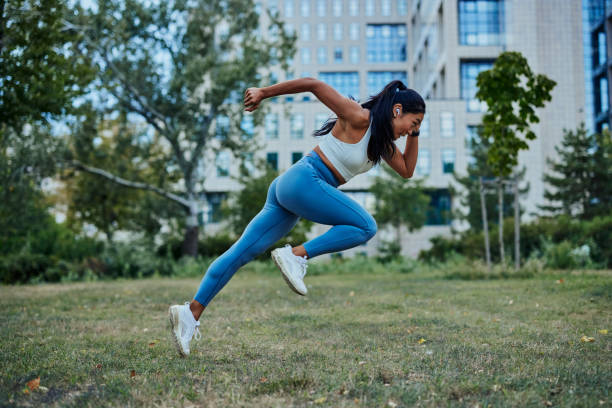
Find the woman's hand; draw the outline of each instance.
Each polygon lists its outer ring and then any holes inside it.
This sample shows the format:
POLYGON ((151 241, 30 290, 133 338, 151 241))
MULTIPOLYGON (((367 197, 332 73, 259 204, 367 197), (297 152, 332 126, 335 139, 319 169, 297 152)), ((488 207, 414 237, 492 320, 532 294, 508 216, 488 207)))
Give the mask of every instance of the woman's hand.
POLYGON ((259 88, 253 87, 249 88, 245 91, 244 102, 245 106, 246 106, 245 110, 251 112, 257 109, 262 99, 264 99, 262 90, 259 88))

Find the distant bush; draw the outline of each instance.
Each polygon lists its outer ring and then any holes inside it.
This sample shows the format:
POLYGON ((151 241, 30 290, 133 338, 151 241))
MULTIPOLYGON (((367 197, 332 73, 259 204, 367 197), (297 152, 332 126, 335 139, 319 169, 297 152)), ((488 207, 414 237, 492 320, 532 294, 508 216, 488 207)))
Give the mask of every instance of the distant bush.
MULTIPOLYGON (((226 251, 235 243, 236 239, 228 234, 226 231, 215 235, 206 236, 199 239, 197 252, 199 256, 204 258, 211 257, 217 257, 226 251)), ((183 241, 182 237, 172 237, 157 248, 156 253, 160 256, 170 256, 176 260, 180 259, 182 256, 182 250, 181 246, 183 241)))
MULTIPOLYGON (((552 218, 542 218, 535 221, 521 226, 520 237, 520 247, 521 259, 536 257, 543 258, 547 266, 561 269, 568 268, 612 268, 612 232, 612 215, 604 217, 597 217, 587 221, 582 221, 566 216, 560 216, 552 218), (588 248, 588 259, 579 254, 578 248, 584 248, 586 244, 588 248)), ((432 247, 428 250, 420 252, 418 258, 429 263, 436 262, 444 262, 452 258, 453 254, 460 254, 472 260, 485 258, 484 249, 484 237, 482 231, 469 230, 452 237, 435 237, 431 239, 432 247)), ((513 228, 513 222, 511 218, 504 221, 504 246, 507 256, 512 256, 514 239, 513 228)), ((499 247, 497 239, 498 230, 496 226, 490 230, 491 244, 491 255, 494 262, 499 262, 499 247)))
POLYGON ((446 279, 474 280, 491 279, 526 279, 534 277, 544 269, 543 262, 537 259, 529 259, 519 270, 515 270, 513 265, 509 264, 494 264, 489 272, 485 262, 479 261, 449 262, 443 265, 437 265, 444 273, 446 279))

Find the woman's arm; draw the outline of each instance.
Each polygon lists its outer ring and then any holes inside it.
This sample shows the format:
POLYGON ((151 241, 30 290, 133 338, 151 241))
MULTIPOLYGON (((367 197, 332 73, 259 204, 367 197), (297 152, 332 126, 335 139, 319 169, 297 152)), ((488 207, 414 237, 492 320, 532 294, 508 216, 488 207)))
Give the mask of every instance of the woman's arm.
POLYGON ((365 116, 367 121, 369 118, 365 115, 364 108, 357 102, 343 96, 333 88, 322 81, 309 77, 286 81, 262 88, 248 88, 245 93, 245 103, 247 111, 256 110, 262 99, 279 95, 296 93, 310 91, 322 102, 334 112, 338 118, 344 119, 353 124, 363 125, 365 116))
POLYGON ((418 151, 418 137, 406 136, 406 145, 403 153, 396 147, 395 152, 391 158, 385 158, 386 163, 404 178, 410 178, 413 176, 417 161, 418 151))

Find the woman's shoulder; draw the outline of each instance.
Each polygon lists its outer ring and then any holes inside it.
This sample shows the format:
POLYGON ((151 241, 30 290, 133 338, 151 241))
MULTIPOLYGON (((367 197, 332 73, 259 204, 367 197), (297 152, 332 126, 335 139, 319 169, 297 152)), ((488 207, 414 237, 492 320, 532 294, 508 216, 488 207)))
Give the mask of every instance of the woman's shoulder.
POLYGON ((345 119, 338 118, 341 128, 346 130, 348 127, 352 130, 363 130, 367 129, 370 125, 370 110, 366 109, 367 108, 362 108, 362 109, 352 122, 350 122, 345 119))

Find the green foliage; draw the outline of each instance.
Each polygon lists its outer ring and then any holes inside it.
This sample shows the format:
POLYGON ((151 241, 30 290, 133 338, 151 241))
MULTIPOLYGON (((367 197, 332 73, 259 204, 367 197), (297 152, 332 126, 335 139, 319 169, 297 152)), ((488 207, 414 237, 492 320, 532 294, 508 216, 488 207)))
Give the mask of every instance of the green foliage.
MULTIPOLYGON (((169 169, 165 161, 164 148, 158 135, 146 136, 146 125, 128 122, 125 113, 113 120, 105 119, 92 109, 83 109, 82 119, 74 125, 71 134, 72 157, 91 166, 104 169, 122 178, 166 188, 181 181, 179 172, 169 169)), ((141 232, 152 238, 158 233, 161 227, 161 221, 177 217, 183 213, 182 208, 175 203, 145 191, 121 186, 107 179, 88 173, 68 171, 63 173, 63 179, 66 184, 66 198, 69 202, 67 220, 73 228, 80 229, 86 223, 94 226, 105 234, 108 242, 112 242, 115 232, 119 230, 141 232)))
MULTIPOLYGON (((612 240, 612 214, 583 221, 567 216, 560 216, 552 218, 541 218, 530 223, 521 225, 521 240, 520 250, 522 259, 534 258, 541 259, 549 266, 579 268, 612 268, 612 251, 609 244, 612 240), (579 253, 584 245, 588 246, 589 256, 586 258, 579 253)), ((468 230, 450 238, 436 237, 431 239, 432 247, 428 250, 419 252, 419 259, 430 263, 444 262, 452 258, 456 254, 460 254, 471 260, 482 259, 484 250, 482 244, 484 240, 482 231, 468 230)), ((509 218, 504 221, 504 244, 506 248, 511 248, 514 239, 512 229, 513 219, 509 218)), ((493 246, 491 255, 494 260, 499 260, 499 248, 493 246)), ((492 235, 497 235, 497 226, 490 231, 492 235)))
POLYGON ((384 264, 388 263, 394 260, 398 260, 402 258, 401 255, 401 248, 400 244, 396 241, 381 241, 381 242, 377 249, 379 254, 377 257, 378 261, 384 264))
POLYGON ((38 121, 72 111, 72 100, 83 92, 85 87, 93 78, 90 62, 72 51, 78 39, 76 33, 65 29, 62 21, 70 11, 66 2, 58 0, 2 0, 0 4, 0 89, 0 136, 6 126, 19 131, 27 120, 38 121))
POLYGON ((534 75, 530 68, 526 59, 520 52, 501 52, 490 70, 482 71, 477 78, 478 91, 475 96, 480 100, 486 102, 489 111, 483 115, 483 138, 492 138, 492 143, 488 153, 488 162, 495 176, 502 177, 508 177, 518 162, 518 151, 528 149, 527 141, 536 139, 536 134, 529 129, 530 124, 540 122, 534 109, 543 107, 545 102, 551 100, 551 91, 557 83, 542 74, 534 75), (524 139, 519 135, 524 132, 524 139))
MULTIPOLYGON (((235 237, 230 235, 226 232, 221 232, 215 235, 206 235, 198 241, 198 247, 197 254, 202 257, 217 257, 226 251, 235 243, 236 239, 235 237)), ((181 250, 182 238, 176 237, 168 238, 166 242, 159 246, 156 252, 159 256, 170 256, 176 260, 180 259, 183 255, 181 250)))
POLYGON ((487 265, 478 260, 470 261, 454 262, 452 261, 436 266, 444 271, 444 277, 447 279, 472 280, 501 279, 526 279, 533 278, 537 274, 543 271, 543 266, 542 262, 536 259, 529 259, 519 270, 515 270, 513 266, 509 264, 504 264, 500 263, 493 266, 490 272, 487 265))
POLYGON ((410 232, 421 228, 424 224, 427 218, 428 205, 430 201, 430 197, 423 192, 422 180, 405 179, 388 166, 382 164, 379 168, 383 169, 383 175, 376 177, 370 187, 369 191, 374 195, 376 204, 375 211, 373 216, 380 226, 389 225, 393 226, 396 230, 397 234, 397 242, 400 243, 400 226, 405 225, 410 232))
MULTIPOLYGON (((491 180, 494 173, 487 160, 491 142, 489 138, 483 138, 479 135, 468 141, 466 146, 474 160, 467 167, 467 174, 463 177, 454 172, 454 179, 463 187, 458 191, 453 190, 452 194, 459 197, 461 202, 461 206, 468 210, 464 213, 458 210, 455 211, 454 218, 466 220, 470 224, 470 228, 474 230, 482 230, 483 228, 479 178, 481 177, 485 180, 491 180)), ((486 193, 485 198, 486 212, 489 225, 493 225, 498 223, 498 199, 497 194, 486 193)), ((504 207, 503 211, 504 217, 512 216, 514 212, 514 195, 510 192, 504 191, 504 207)), ((517 172, 517 177, 519 181, 523 180, 526 170, 525 168, 517 172)), ((519 195, 525 195, 529 190, 529 182, 525 187, 519 190, 519 195)), ((478 133, 481 133, 482 129, 480 126, 478 133)))
POLYGON ((561 146, 554 146, 559 157, 558 160, 546 160, 554 174, 545 174, 544 179, 553 189, 544 192, 545 198, 553 203, 540 208, 551 212, 578 216, 584 219, 589 219, 597 215, 604 215, 609 211, 612 200, 612 140, 610 132, 606 130, 600 134, 587 135, 587 131, 583 124, 575 131, 565 130, 561 146))

